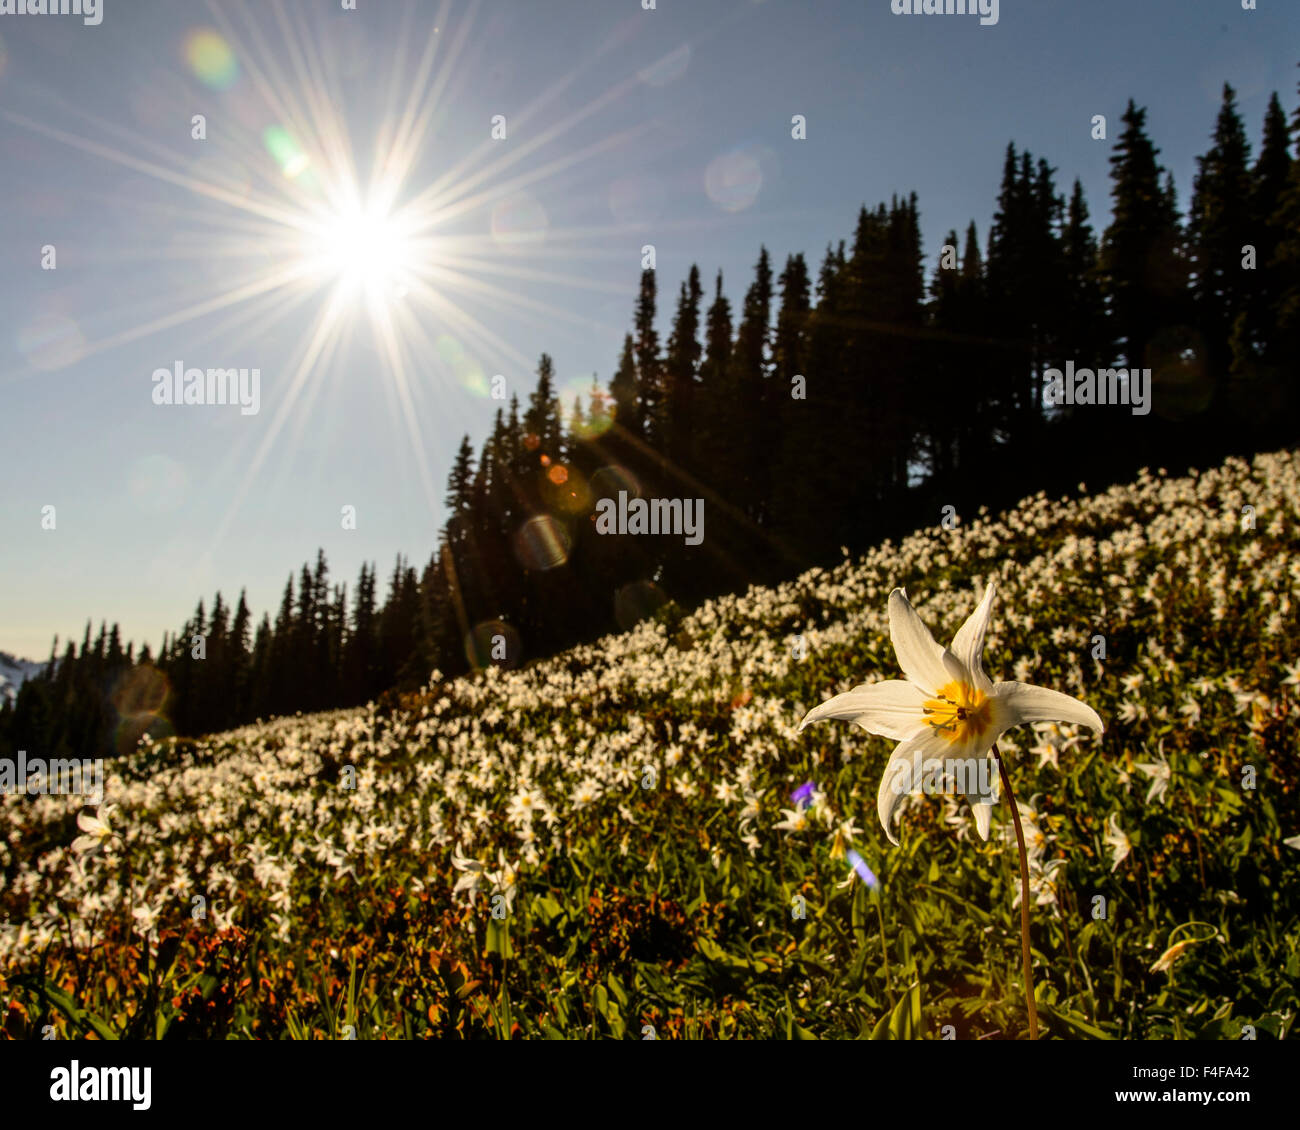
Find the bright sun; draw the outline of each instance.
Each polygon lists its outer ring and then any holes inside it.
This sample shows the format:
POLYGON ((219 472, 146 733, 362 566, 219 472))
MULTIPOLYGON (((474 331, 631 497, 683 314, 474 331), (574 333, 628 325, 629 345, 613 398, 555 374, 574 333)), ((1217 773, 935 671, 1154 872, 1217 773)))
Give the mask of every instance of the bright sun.
POLYGON ((341 210, 323 219, 308 232, 306 251, 315 271, 323 281, 334 280, 348 291, 360 290, 373 300, 383 300, 399 297, 406 291, 406 277, 413 264, 411 240, 393 216, 376 207, 358 204, 341 210))

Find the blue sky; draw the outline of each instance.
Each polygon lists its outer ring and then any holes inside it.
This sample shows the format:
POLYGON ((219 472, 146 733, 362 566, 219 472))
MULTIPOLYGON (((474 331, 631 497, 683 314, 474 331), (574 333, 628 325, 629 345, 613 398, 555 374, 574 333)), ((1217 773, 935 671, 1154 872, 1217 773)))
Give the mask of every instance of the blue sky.
POLYGON ((1091 116, 1105 113, 1113 140, 1128 97, 1149 108, 1149 128, 1186 204, 1226 79, 1235 86, 1254 145, 1270 91, 1295 109, 1300 5, 1265 0, 1251 13, 1236 0, 1003 0, 996 27, 965 16, 893 16, 888 0, 663 0, 650 12, 634 0, 454 3, 359 0, 355 13, 330 0, 253 4, 106 0, 98 27, 71 16, 0 15, 0 650, 43 658, 54 634, 79 637, 86 619, 118 621, 127 637, 154 645, 218 587, 232 600, 246 586, 256 616, 277 603, 286 575, 324 546, 335 578, 353 582, 363 559, 387 571, 399 550, 421 566, 434 547, 446 474, 462 432, 480 442, 498 405, 485 392, 496 373, 524 400, 539 353, 550 352, 566 391, 609 379, 631 317, 643 243, 656 246, 663 338, 679 284, 694 261, 710 286, 720 267, 733 305, 740 303, 761 243, 775 259, 803 250, 815 271, 828 242, 851 236, 858 207, 916 190, 931 265, 945 232, 975 219, 985 239, 1007 141, 1050 160, 1063 191, 1079 176, 1097 224, 1108 215, 1108 144, 1089 138, 1091 116), (259 369, 261 408, 154 405, 152 373, 183 366, 259 369), (352 165, 367 184, 378 154, 406 226, 394 234, 378 221, 341 245, 331 224, 352 165), (393 128, 409 102, 416 122, 398 153, 410 161, 400 185, 392 177, 393 128), (793 114, 807 116, 807 141, 790 138, 793 114), (360 238, 367 284, 349 273, 360 238), (488 136, 496 114, 506 116, 506 140, 488 136), (207 140, 191 137, 194 114, 206 116, 207 140), (356 530, 342 529, 341 507, 356 507, 356 530), (57 269, 42 270, 44 246, 55 247, 57 269), (55 529, 41 529, 44 506, 55 506, 55 529))

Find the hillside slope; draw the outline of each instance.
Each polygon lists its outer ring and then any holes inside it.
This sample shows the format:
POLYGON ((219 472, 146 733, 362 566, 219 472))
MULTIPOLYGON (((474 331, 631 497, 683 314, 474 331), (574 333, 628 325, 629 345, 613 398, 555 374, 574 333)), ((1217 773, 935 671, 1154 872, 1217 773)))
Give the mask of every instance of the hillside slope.
POLYGON ((1287 451, 1177 479, 1157 475, 1074 502, 1034 496, 1000 517, 965 516, 953 531, 934 526, 838 567, 710 602, 676 624, 652 623, 527 668, 441 683, 396 711, 366 709, 276 720, 196 742, 141 749, 107 774, 113 838, 90 857, 72 852, 77 797, 2 798, 0 911, 12 922, 0 945, 15 1033, 40 1014, 29 974, 49 944, 47 974, 78 1006, 57 1021, 72 1036, 96 1021, 130 1034, 338 1035, 350 1023, 360 1038, 466 1034, 681 1036, 814 1036, 1023 1035, 1016 858, 1003 803, 986 844, 956 800, 919 795, 905 804, 895 849, 874 817, 880 773, 893 744, 842 722, 795 731, 805 710, 854 684, 899 676, 887 630, 886 595, 901 584, 938 639, 949 640, 990 578, 999 586, 984 662, 994 679, 1024 679, 1085 699, 1107 722, 1102 738, 1047 724, 1015 730, 1001 743, 1034 849, 1034 942, 1042 1024, 1051 1036, 1236 1037, 1247 1022, 1265 1039, 1293 1022, 1300 979, 1295 837, 1300 831, 1300 671, 1296 594, 1300 586, 1300 456, 1287 451), (160 939, 150 996, 132 931, 160 939), (788 819, 791 791, 810 779, 818 786, 809 809, 788 819), (881 880, 871 892, 843 857, 852 845, 881 880), (1186 940, 1167 972, 1150 970, 1165 950, 1186 940), (65 954, 67 921, 84 959, 65 954))

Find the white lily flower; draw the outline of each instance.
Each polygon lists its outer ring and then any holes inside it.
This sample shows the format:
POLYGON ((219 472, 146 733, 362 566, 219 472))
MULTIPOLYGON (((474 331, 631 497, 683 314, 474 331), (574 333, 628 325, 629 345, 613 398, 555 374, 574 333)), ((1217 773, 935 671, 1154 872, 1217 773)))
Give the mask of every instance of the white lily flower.
MULTIPOLYGON (((982 669, 981 655, 994 597, 994 586, 990 582, 979 605, 957 633, 950 648, 940 647, 910 604, 903 589, 894 589, 889 598, 890 635, 904 679, 865 684, 831 699, 809 712, 799 728, 830 717, 851 720, 869 732, 899 741, 888 762, 878 793, 878 815, 891 843, 898 845, 891 826, 904 792, 895 786, 901 777, 920 782, 925 761, 932 758, 970 761, 987 757, 995 742, 1008 729, 1026 722, 1072 722, 1103 732, 1102 720, 1090 706, 1059 692, 1017 681, 993 683, 982 669)), ((980 836, 987 840, 992 802, 967 790, 980 836)))
POLYGON ((453 896, 462 891, 468 891, 471 905, 476 892, 485 886, 485 864, 480 861, 459 855, 459 846, 451 852, 451 862, 455 869, 465 873, 458 878, 453 890, 453 896))
POLYGON ((1151 778, 1151 784, 1145 803, 1150 804, 1153 800, 1163 797, 1168 788, 1171 778, 1171 767, 1161 751, 1160 761, 1148 763, 1136 763, 1135 768, 1151 778))
POLYGON ((79 853, 94 852, 103 847, 111 837, 119 835, 111 828, 108 817, 115 808, 114 804, 97 809, 98 815, 93 816, 85 813, 79 813, 77 819, 78 828, 85 834, 76 838, 71 845, 73 851, 79 853))
POLYGON ((780 810, 786 817, 786 819, 773 825, 773 830, 784 830, 788 833, 804 831, 808 825, 808 818, 806 809, 790 809, 784 808, 780 810))
POLYGON ((498 849, 498 870, 484 873, 491 884, 494 894, 504 894, 507 910, 511 910, 517 893, 518 865, 508 863, 503 850, 498 849))
POLYGON ((1105 841, 1112 851, 1112 873, 1116 870, 1131 851, 1131 843, 1128 837, 1118 826, 1118 813, 1112 813, 1107 821, 1106 828, 1105 841))
POLYGON ((143 937, 149 940, 156 940, 156 928, 160 913, 158 909, 148 904, 133 907, 132 915, 136 922, 135 930, 143 937))

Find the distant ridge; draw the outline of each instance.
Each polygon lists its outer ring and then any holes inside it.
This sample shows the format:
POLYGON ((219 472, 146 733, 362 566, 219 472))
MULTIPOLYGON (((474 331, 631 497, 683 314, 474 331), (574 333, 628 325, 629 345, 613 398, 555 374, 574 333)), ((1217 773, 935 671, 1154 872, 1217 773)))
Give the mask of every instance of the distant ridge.
POLYGON ((0 698, 12 704, 16 698, 19 689, 26 680, 34 677, 44 670, 47 662, 22 659, 0 650, 0 698))

